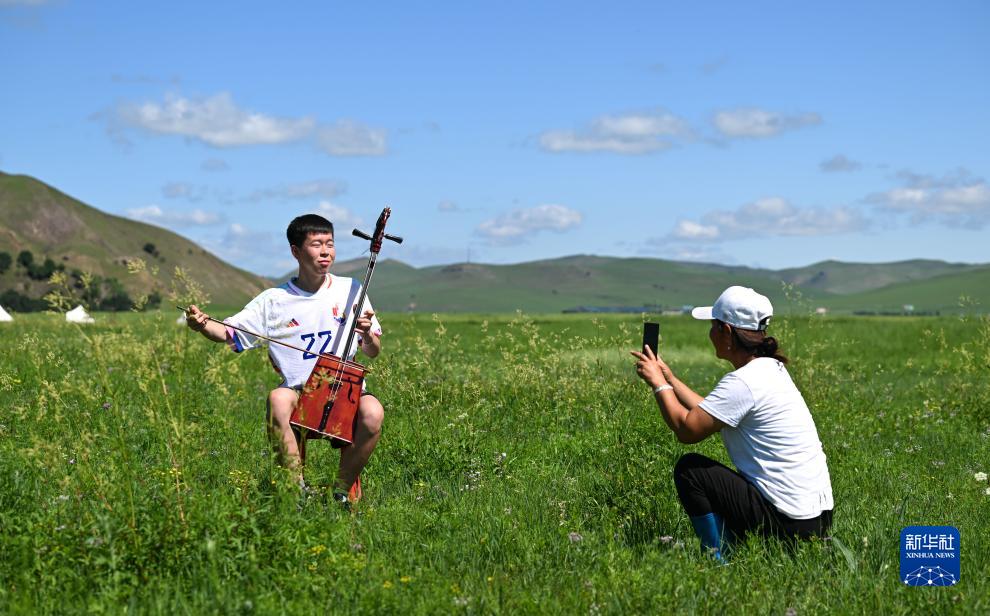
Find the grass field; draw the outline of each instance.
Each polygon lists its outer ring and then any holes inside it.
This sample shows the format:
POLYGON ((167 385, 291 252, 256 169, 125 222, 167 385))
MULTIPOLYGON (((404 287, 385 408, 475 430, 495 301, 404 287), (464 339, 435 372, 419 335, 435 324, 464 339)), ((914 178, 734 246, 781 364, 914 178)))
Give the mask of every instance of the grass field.
MULTIPOLYGON (((304 502, 273 462, 262 427, 264 398, 276 381, 263 352, 235 355, 174 324, 174 313, 99 315, 96 326, 70 326, 52 315, 27 315, 0 328, 0 613, 278 613, 789 613, 987 613, 990 609, 990 487, 973 474, 990 471, 990 321, 983 319, 788 318, 774 324, 795 379, 813 411, 832 474, 836 506, 834 541, 804 544, 792 552, 773 542, 749 541, 724 568, 703 557, 674 491, 670 470, 679 455, 692 450, 729 462, 718 436, 694 447, 680 445, 667 430, 647 388, 635 377, 628 350, 639 345, 639 317, 383 315, 385 349, 368 380, 387 408, 384 436, 364 476, 365 497, 351 515, 317 497, 304 502), (899 580, 899 530, 913 524, 957 526, 961 533, 962 581, 950 588, 906 588, 899 580)), ((683 380, 704 395, 730 367, 714 358, 704 323, 674 317, 661 319, 663 355, 683 380)), ((334 475, 337 453, 319 443, 310 446, 309 482, 325 487, 334 475)))

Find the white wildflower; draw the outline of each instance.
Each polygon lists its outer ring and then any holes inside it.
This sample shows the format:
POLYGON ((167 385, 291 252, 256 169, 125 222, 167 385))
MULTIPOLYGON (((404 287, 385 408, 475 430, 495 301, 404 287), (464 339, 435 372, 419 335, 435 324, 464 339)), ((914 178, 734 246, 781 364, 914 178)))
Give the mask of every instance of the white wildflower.
POLYGON ((977 481, 986 481, 988 477, 987 473, 983 472, 978 472, 974 474, 974 479, 977 481))

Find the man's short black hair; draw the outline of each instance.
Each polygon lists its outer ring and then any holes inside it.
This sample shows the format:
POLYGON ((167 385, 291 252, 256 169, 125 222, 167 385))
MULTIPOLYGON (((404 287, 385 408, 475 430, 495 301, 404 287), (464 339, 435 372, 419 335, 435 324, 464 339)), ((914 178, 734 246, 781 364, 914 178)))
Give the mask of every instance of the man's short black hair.
POLYGON ((286 234, 289 243, 294 246, 301 247, 309 234, 321 234, 325 233, 334 234, 333 224, 322 216, 315 214, 306 214, 292 219, 287 229, 286 234))

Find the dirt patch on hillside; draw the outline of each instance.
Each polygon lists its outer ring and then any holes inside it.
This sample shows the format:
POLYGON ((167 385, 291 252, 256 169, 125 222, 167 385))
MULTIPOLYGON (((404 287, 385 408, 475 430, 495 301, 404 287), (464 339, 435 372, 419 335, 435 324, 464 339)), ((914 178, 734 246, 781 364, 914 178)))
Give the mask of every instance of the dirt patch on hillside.
POLYGON ((79 239, 78 235, 85 227, 84 223, 74 214, 56 204, 49 202, 39 203, 36 199, 32 217, 22 224, 23 234, 44 245, 49 246, 65 242, 71 239, 79 239))

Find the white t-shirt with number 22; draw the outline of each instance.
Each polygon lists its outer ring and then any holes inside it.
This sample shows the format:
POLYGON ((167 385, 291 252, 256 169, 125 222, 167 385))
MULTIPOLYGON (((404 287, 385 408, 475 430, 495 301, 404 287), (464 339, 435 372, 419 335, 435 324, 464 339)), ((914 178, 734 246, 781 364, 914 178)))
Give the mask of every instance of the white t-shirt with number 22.
MULTIPOLYGON (((316 292, 310 293, 299 288, 291 281, 264 291, 247 304, 244 309, 224 321, 228 324, 290 344, 303 350, 296 350, 277 344, 270 344, 268 351, 273 364, 282 375, 286 386, 297 388, 305 384, 320 352, 350 359, 354 358, 361 335, 356 335, 350 349, 342 349, 352 315, 351 308, 357 300, 361 285, 354 279, 327 274, 324 282, 316 292)), ((266 341, 228 327, 228 341, 234 351, 239 352, 255 347, 266 341)), ((383 333, 377 317, 373 317, 371 331, 377 335, 383 333)), ((368 298, 357 314, 373 309, 368 298)))

